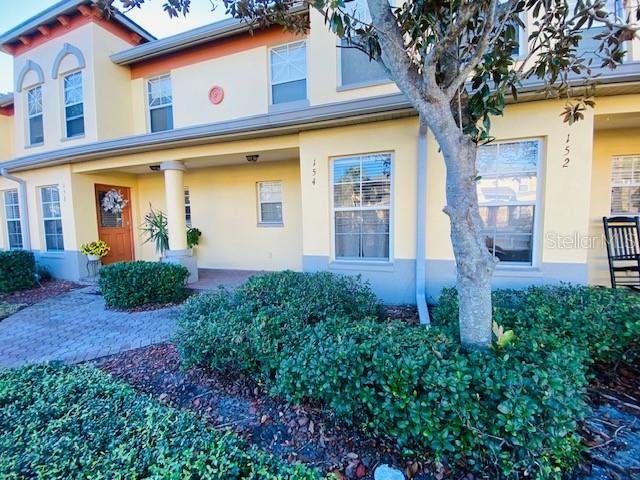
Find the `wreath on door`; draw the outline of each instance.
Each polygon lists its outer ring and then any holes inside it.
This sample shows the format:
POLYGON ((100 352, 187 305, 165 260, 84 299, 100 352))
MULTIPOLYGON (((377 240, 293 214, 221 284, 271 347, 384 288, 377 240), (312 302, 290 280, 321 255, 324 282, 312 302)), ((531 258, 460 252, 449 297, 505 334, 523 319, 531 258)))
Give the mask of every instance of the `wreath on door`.
POLYGON ((124 198, 124 196, 121 191, 114 189, 110 189, 104 196, 101 204, 103 211, 115 214, 121 213, 128 203, 128 200, 124 198))

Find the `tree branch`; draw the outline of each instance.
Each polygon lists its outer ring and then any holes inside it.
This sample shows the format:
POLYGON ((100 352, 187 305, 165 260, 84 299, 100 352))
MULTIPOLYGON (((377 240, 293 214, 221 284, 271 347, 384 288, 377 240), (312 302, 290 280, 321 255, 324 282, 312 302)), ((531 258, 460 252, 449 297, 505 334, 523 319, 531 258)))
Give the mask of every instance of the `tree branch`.
POLYGON ((476 67, 487 52, 490 41, 490 34, 494 31, 496 20, 499 0, 491 0, 488 15, 485 21, 481 37, 472 56, 459 71, 457 75, 453 78, 445 90, 445 96, 451 98, 466 81, 471 73, 476 67))

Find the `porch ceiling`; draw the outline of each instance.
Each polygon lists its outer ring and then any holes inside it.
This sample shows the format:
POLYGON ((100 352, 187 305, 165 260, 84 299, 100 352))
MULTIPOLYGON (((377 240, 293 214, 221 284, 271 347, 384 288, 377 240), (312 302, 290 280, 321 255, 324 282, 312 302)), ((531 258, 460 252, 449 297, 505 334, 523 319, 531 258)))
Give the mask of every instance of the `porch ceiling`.
MULTIPOLYGON (((247 155, 259 155, 257 163, 284 161, 296 160, 299 159, 299 148, 284 148, 282 149, 268 150, 262 151, 258 150, 239 153, 207 156, 195 158, 176 158, 175 160, 183 162, 188 170, 233 165, 247 165, 251 164, 247 160, 247 155)), ((114 171, 132 174, 144 174, 153 173, 152 166, 160 164, 158 162, 149 162, 151 163, 119 168, 114 171)))
POLYGON ((597 130, 625 129, 626 128, 640 128, 640 112, 631 112, 629 113, 622 113, 610 114, 596 115, 594 119, 594 129, 597 130))

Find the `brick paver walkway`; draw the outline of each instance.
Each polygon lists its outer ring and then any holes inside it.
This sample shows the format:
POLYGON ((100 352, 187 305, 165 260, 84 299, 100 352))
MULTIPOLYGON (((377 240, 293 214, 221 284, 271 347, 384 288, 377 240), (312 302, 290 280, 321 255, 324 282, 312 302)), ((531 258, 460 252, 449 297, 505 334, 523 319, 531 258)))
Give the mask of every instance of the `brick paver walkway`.
POLYGON ((174 332, 178 307, 150 311, 130 313, 105 310, 103 297, 95 293, 95 288, 87 287, 64 294, 26 308, 0 322, 0 368, 15 367, 30 363, 36 363, 56 360, 73 363, 84 361, 155 343, 159 343, 168 340, 174 332))

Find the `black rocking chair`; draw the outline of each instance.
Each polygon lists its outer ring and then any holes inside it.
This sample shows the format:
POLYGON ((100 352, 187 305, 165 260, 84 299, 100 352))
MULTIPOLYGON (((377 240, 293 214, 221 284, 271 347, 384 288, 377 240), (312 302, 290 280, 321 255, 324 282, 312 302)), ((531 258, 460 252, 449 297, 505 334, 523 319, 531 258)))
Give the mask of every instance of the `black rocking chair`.
POLYGON ((603 217, 604 228, 612 288, 627 287, 640 292, 640 217, 636 216, 630 217, 616 216, 618 217, 603 217))

